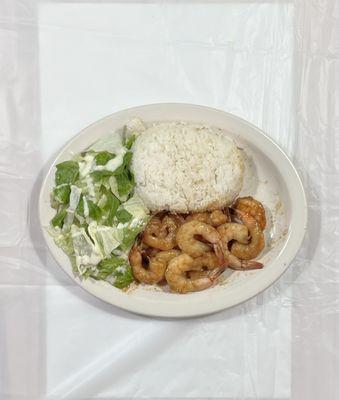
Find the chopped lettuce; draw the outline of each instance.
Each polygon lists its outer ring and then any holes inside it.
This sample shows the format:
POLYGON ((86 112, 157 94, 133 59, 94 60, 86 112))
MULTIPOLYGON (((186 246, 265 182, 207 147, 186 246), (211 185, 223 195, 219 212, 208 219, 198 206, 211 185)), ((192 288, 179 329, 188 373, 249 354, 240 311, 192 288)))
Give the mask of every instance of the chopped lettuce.
POLYGON ((104 170, 97 170, 92 172, 91 171, 91 176, 95 182, 99 182, 108 177, 110 177, 114 174, 113 173, 112 171, 104 170))
POLYGON ((103 186, 102 189, 103 192, 106 197, 106 202, 102 209, 106 214, 106 224, 111 225, 118 209, 120 205, 120 203, 119 199, 103 186))
POLYGON ((124 202, 123 207, 126 210, 136 219, 142 220, 148 217, 149 211, 142 200, 138 195, 134 194, 128 201, 124 202))
POLYGON ((127 171, 125 169, 123 172, 115 176, 119 196, 125 196, 129 194, 132 190, 134 187, 134 176, 127 171))
POLYGON ((128 197, 128 194, 120 195, 120 191, 118 189, 118 184, 116 179, 117 178, 113 176, 109 178, 109 182, 110 188, 113 194, 122 202, 123 202, 127 201, 128 197))
POLYGON ((62 185, 55 187, 53 191, 54 199, 55 200, 59 203, 62 204, 68 204, 70 196, 71 190, 70 185, 66 184, 62 184, 62 185))
POLYGON ((102 210, 92 201, 87 199, 87 203, 88 207, 89 215, 90 218, 96 221, 99 221, 102 215, 102 210))
POLYGON ((116 214, 116 217, 119 222, 124 223, 125 223, 131 220, 133 217, 128 211, 122 208, 123 209, 118 210, 116 214))
POLYGON ((116 155, 107 151, 101 151, 103 152, 99 152, 95 157, 96 166, 97 165, 105 165, 112 159, 116 157, 116 155))
POLYGON ((85 155, 78 160, 79 168, 79 173, 80 177, 86 177, 90 172, 93 168, 94 162, 94 154, 90 153, 85 153, 85 155))
POLYGON ((129 128, 125 128, 123 138, 121 132, 115 133, 102 138, 93 145, 83 152, 77 155, 71 160, 56 165, 55 186, 51 195, 51 204, 57 211, 51 222, 49 232, 57 245, 69 256, 74 273, 79 274, 82 279, 91 278, 105 281, 119 288, 123 288, 129 285, 133 280, 133 275, 128 262, 128 253, 137 236, 145 227, 149 219, 149 211, 139 197, 133 193, 135 184, 133 173, 130 168, 133 155, 132 149, 139 132, 132 130, 134 122, 129 128))
POLYGON ((66 184, 70 184, 74 183, 77 179, 79 175, 79 166, 78 162, 72 161, 66 161, 56 165, 56 169, 55 178, 56 185, 66 184))
POLYGON ((112 153, 115 154, 123 147, 122 142, 121 133, 119 132, 115 132, 112 134, 106 135, 106 136, 100 139, 91 146, 87 149, 95 152, 98 152, 107 151, 112 153))
POLYGON ((82 190, 77 187, 78 186, 72 185, 71 188, 70 196, 69 201, 69 210, 74 212, 77 208, 80 200, 82 190))
MULTIPOLYGON (((73 242, 74 251, 76 258, 76 263, 77 267, 83 266, 94 265, 100 262, 103 258, 99 250, 91 240, 89 236, 87 235, 86 230, 82 227, 78 227, 72 224, 71 230, 71 234, 73 242)), ((79 270, 80 274, 84 271, 79 270)))
POLYGON ((131 149, 135 141, 137 136, 134 134, 133 134, 127 138, 126 139, 124 142, 125 147, 129 150, 131 149))
POLYGON ((123 165, 125 155, 127 150, 124 147, 123 149, 119 151, 119 152, 114 159, 112 159, 105 164, 104 166, 99 166, 95 168, 98 170, 104 169, 113 173, 114 174, 117 169, 123 165))
POLYGON ((80 197, 78 205, 76 209, 76 213, 80 216, 82 217, 86 216, 84 214, 84 197, 82 194, 81 197, 80 197))
POLYGON ((123 251, 127 252, 130 250, 138 235, 142 232, 146 225, 146 223, 142 223, 135 226, 131 225, 126 225, 128 226, 124 227, 122 232, 123 234, 123 240, 121 241, 120 248, 123 251))
POLYGON ((99 225, 95 222, 91 222, 88 227, 88 231, 90 236, 94 242, 94 243, 101 254, 103 258, 109 256, 112 251, 120 245, 119 241, 117 241, 114 237, 115 228, 103 225, 99 225))
POLYGON ((49 230, 50 235, 53 237, 55 244, 63 250, 66 254, 70 256, 74 255, 74 251, 72 237, 70 232, 65 233, 58 228, 53 229, 51 227, 49 230))
POLYGON ((126 287, 130 285, 133 280, 133 275, 130 267, 125 260, 114 256, 110 257, 110 258, 103 260, 99 263, 97 267, 97 272, 90 275, 95 279, 106 280, 110 282, 114 286, 121 289, 126 287))
POLYGON ((64 220, 67 214, 67 210, 64 206, 63 208, 60 208, 56 215, 55 215, 51 221, 51 224, 55 227, 60 227, 60 229, 63 225, 64 220))

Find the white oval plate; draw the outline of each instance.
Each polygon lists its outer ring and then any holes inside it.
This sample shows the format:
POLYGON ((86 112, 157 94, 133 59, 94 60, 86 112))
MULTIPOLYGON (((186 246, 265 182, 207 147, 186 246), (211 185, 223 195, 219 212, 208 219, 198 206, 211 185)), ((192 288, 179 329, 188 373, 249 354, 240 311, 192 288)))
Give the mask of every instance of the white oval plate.
POLYGON ((48 247, 56 260, 69 276, 91 294, 111 304, 133 312, 151 316, 172 317, 188 317, 209 314, 238 304, 258 294, 274 282, 286 269, 295 256, 302 242, 307 222, 307 207, 305 195, 301 181, 294 167, 283 151, 259 129, 238 117, 218 110, 196 105, 175 104, 153 104, 132 108, 115 113, 85 128, 64 147, 53 162, 44 180, 41 190, 39 202, 40 220, 48 247), (247 159, 245 182, 242 195, 252 195, 264 203, 269 221, 266 233, 266 247, 260 259, 265 265, 262 270, 250 271, 227 271, 221 283, 207 290, 184 295, 170 293, 156 287, 136 286, 125 292, 115 288, 107 283, 90 279, 84 280, 74 277, 68 257, 56 245, 46 231, 54 212, 50 206, 49 200, 54 181, 55 165, 70 158, 83 150, 101 137, 123 126, 131 116, 137 116, 147 122, 176 120, 200 123, 221 128, 234 139, 239 147, 243 148, 247 159))

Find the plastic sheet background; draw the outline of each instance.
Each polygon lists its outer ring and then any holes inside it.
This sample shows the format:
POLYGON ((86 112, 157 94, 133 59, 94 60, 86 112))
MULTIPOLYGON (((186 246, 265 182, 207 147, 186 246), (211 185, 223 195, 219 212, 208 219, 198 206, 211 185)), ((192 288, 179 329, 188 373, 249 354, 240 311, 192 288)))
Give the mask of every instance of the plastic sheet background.
POLYGON ((339 4, 338 0, 244 1, 86 1, 1 0, 0 5, 0 290, 0 399, 111 399, 172 398, 273 399, 339 399, 339 345, 339 133, 338 81, 339 59, 339 4), (37 217, 37 199, 45 164, 74 134, 90 123, 117 110, 140 104, 171 101, 196 103, 223 109, 251 121, 279 143, 293 160, 304 182, 309 204, 309 225, 303 247, 287 272, 268 290, 246 303, 212 316, 185 320, 150 319, 128 313, 100 302, 75 285, 59 268, 48 253, 42 238, 37 217))

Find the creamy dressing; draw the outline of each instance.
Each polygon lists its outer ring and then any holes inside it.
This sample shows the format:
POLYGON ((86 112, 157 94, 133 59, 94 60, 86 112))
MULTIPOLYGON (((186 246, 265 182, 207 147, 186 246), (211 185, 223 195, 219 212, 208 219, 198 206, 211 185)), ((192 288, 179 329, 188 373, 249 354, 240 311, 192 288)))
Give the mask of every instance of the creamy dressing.
POLYGON ((90 154, 87 154, 84 158, 83 156, 83 160, 78 162, 79 166, 79 174, 82 178, 88 175, 92 169, 94 162, 94 155, 90 154))
POLYGON ((115 157, 110 160, 104 165, 96 165, 94 168, 95 171, 100 171, 105 170, 113 172, 119 167, 122 165, 124 156, 127 151, 125 148, 122 148, 115 157))

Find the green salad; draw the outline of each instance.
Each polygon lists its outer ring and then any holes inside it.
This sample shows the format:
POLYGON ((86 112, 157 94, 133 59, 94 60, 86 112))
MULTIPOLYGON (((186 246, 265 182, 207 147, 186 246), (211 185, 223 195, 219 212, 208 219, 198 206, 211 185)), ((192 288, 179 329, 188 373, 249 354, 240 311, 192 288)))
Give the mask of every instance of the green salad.
POLYGON ((125 288, 134 280, 128 260, 128 254, 137 236, 145 227, 149 219, 149 212, 142 201, 134 192, 135 182, 130 166, 133 155, 133 145, 136 135, 123 128, 123 132, 115 132, 98 141, 82 153, 69 160, 56 165, 55 180, 55 186, 51 194, 51 205, 55 210, 55 214, 51 221, 49 231, 55 242, 70 258, 74 273, 83 278, 92 278, 106 281, 118 288, 125 288))

